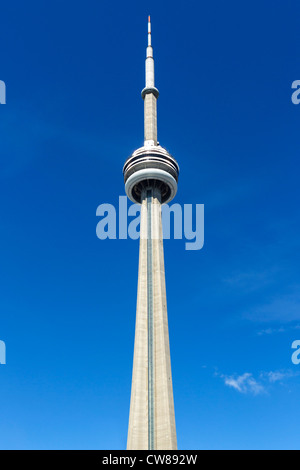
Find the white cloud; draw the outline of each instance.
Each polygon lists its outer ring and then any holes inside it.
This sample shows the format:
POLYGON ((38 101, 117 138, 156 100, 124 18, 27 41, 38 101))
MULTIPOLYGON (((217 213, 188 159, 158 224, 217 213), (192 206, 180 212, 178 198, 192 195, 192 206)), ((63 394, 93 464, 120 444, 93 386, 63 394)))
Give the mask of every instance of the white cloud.
POLYGON ((256 395, 266 392, 264 386, 256 381, 253 376, 249 373, 244 373, 244 374, 236 377, 232 376, 221 376, 224 380, 225 385, 233 388, 241 393, 250 393, 256 395))
POLYGON ((259 376, 259 380, 254 378, 253 374, 247 372, 241 375, 230 375, 216 374, 224 380, 225 385, 234 389, 240 393, 245 394, 259 395, 262 394, 267 393, 268 389, 271 385, 269 384, 282 383, 287 379, 298 376, 300 372, 294 372, 290 370, 280 370, 278 371, 261 372, 259 376))
POLYGON ((259 336, 264 335, 270 335, 283 332, 287 331, 285 329, 281 327, 282 328, 268 328, 258 331, 257 333, 259 336))
POLYGON ((287 377, 287 375, 283 373, 279 372, 272 372, 272 371, 267 374, 267 375, 270 382, 273 383, 278 381, 282 381, 283 379, 287 377))
POLYGON ((273 371, 262 373, 261 372, 261 377, 264 378, 265 378, 271 383, 279 382, 283 382, 286 379, 299 375, 299 373, 297 372, 293 372, 289 370, 285 370, 287 371, 273 371))
POLYGON ((288 326, 283 327, 275 328, 270 327, 265 329, 259 330, 256 334, 260 336, 265 335, 270 335, 285 332, 291 330, 296 330, 300 329, 300 325, 298 324, 294 325, 288 326))

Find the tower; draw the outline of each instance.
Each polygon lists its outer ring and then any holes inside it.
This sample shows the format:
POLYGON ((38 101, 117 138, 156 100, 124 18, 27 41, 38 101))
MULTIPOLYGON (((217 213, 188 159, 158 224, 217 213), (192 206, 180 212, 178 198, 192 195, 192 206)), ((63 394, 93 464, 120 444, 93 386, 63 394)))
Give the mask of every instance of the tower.
POLYGON ((151 43, 151 25, 149 16, 148 21, 148 44, 146 56, 146 83, 142 93, 144 104, 144 145, 135 151, 126 161, 123 170, 126 194, 130 200, 141 205, 139 267, 135 335, 132 381, 127 449, 160 449, 165 450, 177 448, 169 341, 165 279, 161 209, 162 204, 170 202, 176 195, 179 170, 176 160, 157 142, 157 100, 159 93, 155 86, 153 50, 151 43))

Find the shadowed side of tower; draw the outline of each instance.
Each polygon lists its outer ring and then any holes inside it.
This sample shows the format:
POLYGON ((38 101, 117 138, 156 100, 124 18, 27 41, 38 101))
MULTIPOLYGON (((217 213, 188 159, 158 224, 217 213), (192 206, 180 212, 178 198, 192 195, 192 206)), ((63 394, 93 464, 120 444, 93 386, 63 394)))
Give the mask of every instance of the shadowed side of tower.
POLYGON ((176 193, 179 169, 176 160, 163 148, 157 143, 157 131, 156 104, 158 92, 154 85, 154 63, 151 42, 151 25, 149 17, 148 26, 148 42, 146 64, 146 86, 142 92, 144 103, 144 146, 137 150, 128 158, 123 168, 126 192, 129 198, 134 202, 141 204, 140 243, 138 285, 134 353, 130 410, 127 449, 161 449, 168 450, 177 448, 170 355, 167 309, 165 279, 161 210, 161 205, 172 200, 176 193))

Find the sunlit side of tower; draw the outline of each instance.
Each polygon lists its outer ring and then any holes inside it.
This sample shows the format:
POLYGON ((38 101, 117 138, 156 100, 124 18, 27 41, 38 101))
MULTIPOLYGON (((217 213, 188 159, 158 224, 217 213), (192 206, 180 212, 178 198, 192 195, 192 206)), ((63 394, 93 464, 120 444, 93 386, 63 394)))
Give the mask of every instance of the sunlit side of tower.
POLYGON ((151 43, 151 25, 149 16, 148 25, 148 44, 146 58, 146 85, 142 92, 144 103, 144 146, 136 150, 127 160, 123 169, 126 193, 130 200, 141 205, 140 240, 138 286, 132 384, 127 449, 177 449, 177 444, 172 383, 166 298, 161 212, 161 205, 170 202, 176 194, 179 170, 177 162, 157 141, 157 100, 159 93, 155 86, 153 50, 151 43))

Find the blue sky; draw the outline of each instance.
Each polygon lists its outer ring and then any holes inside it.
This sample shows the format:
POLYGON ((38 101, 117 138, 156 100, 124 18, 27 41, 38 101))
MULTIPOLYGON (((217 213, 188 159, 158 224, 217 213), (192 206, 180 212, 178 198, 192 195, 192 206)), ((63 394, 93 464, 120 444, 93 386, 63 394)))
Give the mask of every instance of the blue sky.
POLYGON ((158 140, 177 158, 181 170, 177 203, 205 204, 205 245, 200 251, 185 251, 185 240, 165 240, 165 258, 172 370, 179 449, 299 448, 300 420, 300 367, 291 363, 292 341, 300 339, 299 140, 300 106, 291 104, 292 82, 300 79, 299 46, 299 2, 295 1, 138 2, 50 1, 5 2, 1 6, 0 30, 1 48, 0 79, 7 83, 7 104, 0 107, 0 192, 1 198, 0 337, 7 345, 7 365, 0 365, 0 447, 30 449, 123 449, 126 445, 133 351, 138 259, 138 240, 99 240, 96 236, 96 208, 103 203, 117 204, 119 196, 124 194, 122 167, 128 155, 143 143, 143 104, 140 93, 144 85, 144 64, 147 35, 147 15, 151 14, 157 85, 160 95, 158 102, 158 140))

